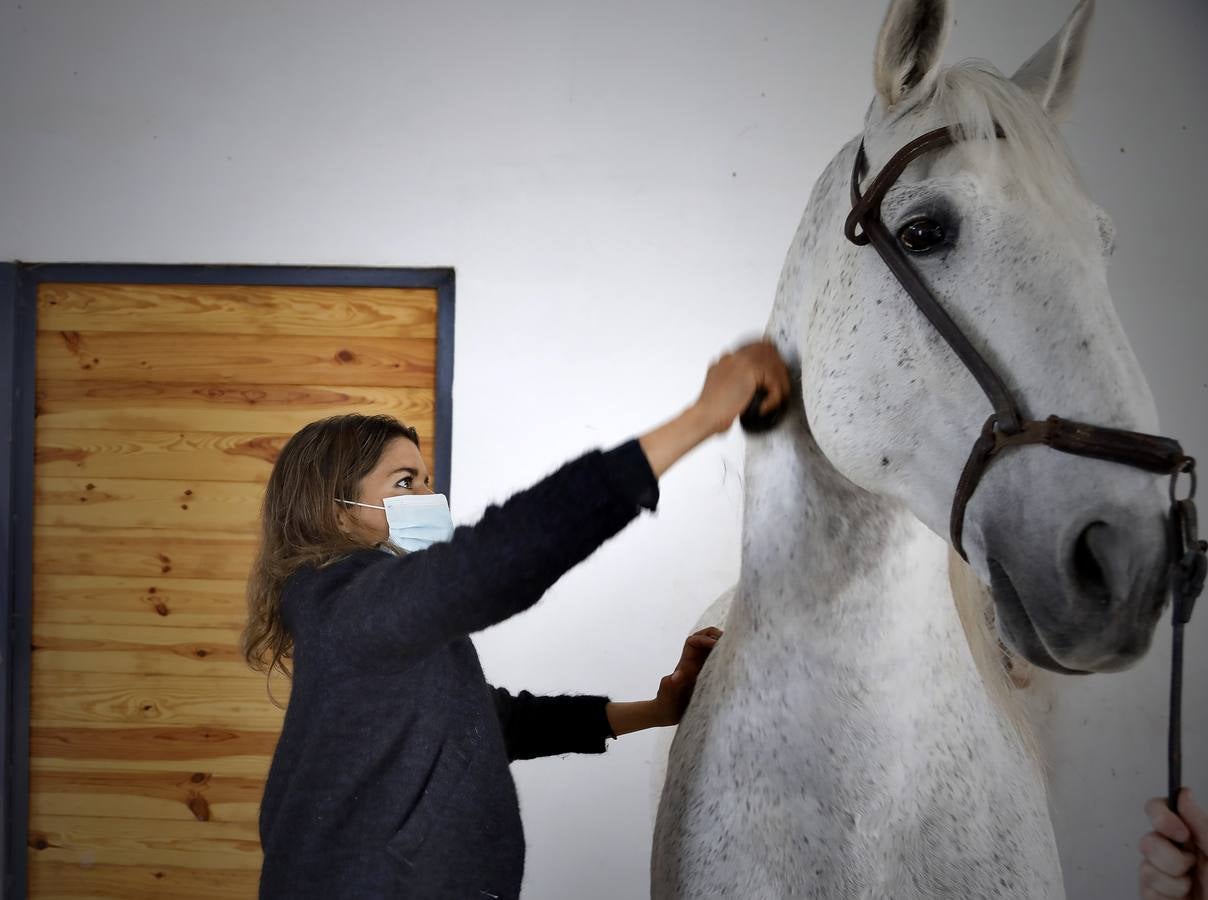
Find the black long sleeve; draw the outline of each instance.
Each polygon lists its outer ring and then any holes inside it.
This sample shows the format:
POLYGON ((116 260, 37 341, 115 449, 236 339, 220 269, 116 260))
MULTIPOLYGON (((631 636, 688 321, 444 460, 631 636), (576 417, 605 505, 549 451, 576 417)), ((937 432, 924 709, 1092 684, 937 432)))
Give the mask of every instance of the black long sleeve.
POLYGON ((536 696, 524 690, 514 696, 503 687, 493 687, 492 693, 503 734, 509 762, 521 759, 528 759, 572 753, 596 754, 605 752, 607 738, 615 738, 607 719, 606 708, 609 697, 589 695, 536 696))
POLYGON ((393 664, 502 621, 534 604, 562 575, 629 523, 643 509, 657 506, 658 484, 636 439, 607 452, 590 452, 498 506, 490 506, 476 525, 458 527, 450 541, 399 557, 368 550, 370 564, 356 568, 334 598, 340 613, 329 620, 323 639, 328 652, 361 669, 393 664))

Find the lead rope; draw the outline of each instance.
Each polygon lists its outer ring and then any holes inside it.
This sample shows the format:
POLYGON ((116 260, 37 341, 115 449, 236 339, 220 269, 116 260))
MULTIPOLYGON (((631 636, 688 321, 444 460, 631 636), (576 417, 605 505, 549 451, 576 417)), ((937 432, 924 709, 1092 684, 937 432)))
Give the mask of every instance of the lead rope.
POLYGON ((1172 609, 1172 657, 1168 744, 1168 808, 1177 814, 1177 801, 1182 782, 1181 721, 1184 627, 1190 619, 1195 602, 1203 587, 1208 569, 1208 542, 1198 539, 1196 508, 1194 502, 1196 487, 1195 460, 1187 457, 1186 462, 1172 474, 1170 488, 1172 537, 1175 561, 1171 573, 1172 609), (1180 499, 1177 495, 1177 483, 1181 474, 1189 475, 1188 496, 1180 499))

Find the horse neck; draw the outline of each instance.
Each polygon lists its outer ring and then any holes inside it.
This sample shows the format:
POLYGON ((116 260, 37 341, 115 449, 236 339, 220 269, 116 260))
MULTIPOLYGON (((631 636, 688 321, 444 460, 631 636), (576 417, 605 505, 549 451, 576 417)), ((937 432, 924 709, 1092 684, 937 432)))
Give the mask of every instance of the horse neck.
MULTIPOLYGON (((968 658, 968 651, 947 581, 947 547, 900 502, 865 491, 848 480, 831 464, 814 440, 799 402, 775 431, 748 439, 744 496, 744 523, 739 599, 730 623, 741 631, 765 623, 801 621, 819 650, 829 642, 837 652, 850 652, 851 640, 912 642, 911 653, 922 659, 929 651, 951 660, 954 645, 968 658)), ((782 271, 767 333, 791 362, 797 357, 799 329, 808 328, 815 279, 822 282, 835 262, 849 250, 841 231, 847 211, 847 179, 858 143, 854 139, 834 158, 817 181, 782 271)))
MULTIPOLYGON (((868 493, 846 479, 821 452, 809 432, 803 412, 795 409, 773 433, 749 441, 746 460, 741 583, 743 596, 772 613, 849 621, 855 616, 894 616, 894 610, 910 609, 911 615, 917 614, 915 598, 901 594, 931 583, 945 585, 946 546, 898 501, 868 493), (878 584, 888 588, 883 596, 871 591, 878 584)), ((942 604, 945 599, 932 597, 929 602, 942 604)))

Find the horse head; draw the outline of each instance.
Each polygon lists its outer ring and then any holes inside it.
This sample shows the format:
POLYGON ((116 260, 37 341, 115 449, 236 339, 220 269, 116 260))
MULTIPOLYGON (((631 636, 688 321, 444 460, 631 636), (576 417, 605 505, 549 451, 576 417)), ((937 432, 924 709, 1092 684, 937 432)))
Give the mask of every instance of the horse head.
MULTIPOLYGON (((1082 0, 1059 32, 1009 79, 982 62, 941 66, 949 19, 947 4, 938 0, 893 0, 877 40, 874 69, 875 94, 861 135, 840 153, 820 180, 786 265, 781 294, 789 287, 792 327, 783 330, 801 361, 804 407, 813 439, 836 469, 859 488, 903 502, 926 526, 945 537, 960 472, 990 408, 981 387, 875 253, 845 240, 842 231, 857 146, 863 146, 868 181, 906 143, 939 127, 959 128, 961 139, 912 161, 882 197, 880 219, 950 318, 1000 376, 1028 419, 1051 415, 1113 428, 1156 433, 1157 419, 1153 398, 1112 306, 1105 270, 1114 239, 1111 221, 1082 188, 1056 126, 1073 93, 1093 3, 1082 0)), ((1037 665, 1063 672, 1112 671, 1134 664, 1148 649, 1164 601, 1169 562, 1163 485, 1154 474, 1112 463, 1032 447, 1005 452, 986 472, 966 508, 963 542, 972 568, 992 590, 1000 636, 1009 647, 1037 665)))

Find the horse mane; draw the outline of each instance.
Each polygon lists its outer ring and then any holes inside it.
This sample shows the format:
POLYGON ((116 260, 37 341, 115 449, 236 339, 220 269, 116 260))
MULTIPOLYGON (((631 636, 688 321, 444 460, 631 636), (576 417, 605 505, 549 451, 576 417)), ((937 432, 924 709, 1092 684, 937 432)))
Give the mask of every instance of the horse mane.
POLYGON ((1013 655, 999 640, 996 633, 993 600, 989 589, 977 576, 973 569, 950 546, 948 562, 949 583, 954 601, 974 662, 991 698, 1031 759, 1043 769, 1043 760, 1037 736, 1021 694, 1031 683, 1032 665, 1013 655))
POLYGON ((923 106, 946 123, 959 126, 963 139, 956 144, 957 151, 965 156, 967 165, 978 171, 1000 176, 996 180, 1007 189, 1021 189, 1028 202, 1058 219, 1067 219, 1071 213, 1084 208, 1086 200, 1081 181, 1055 120, 1048 115, 1034 97, 984 60, 969 59, 943 69, 923 106), (1000 127, 1006 140, 996 137, 1000 127))

